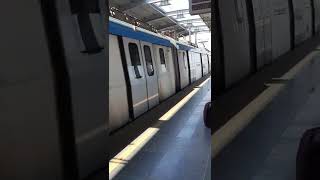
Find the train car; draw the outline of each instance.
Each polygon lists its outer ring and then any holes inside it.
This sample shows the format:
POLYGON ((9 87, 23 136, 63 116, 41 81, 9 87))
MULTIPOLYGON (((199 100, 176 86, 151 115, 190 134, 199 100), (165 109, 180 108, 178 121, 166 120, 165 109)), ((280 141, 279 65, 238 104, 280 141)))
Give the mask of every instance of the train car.
POLYGON ((230 1, 218 0, 215 7, 218 19, 216 24, 218 37, 216 42, 219 52, 215 58, 217 62, 215 67, 215 93, 220 94, 227 89, 247 78, 267 65, 272 63, 280 57, 320 32, 320 0, 254 0, 244 1, 246 0, 230 1))
POLYGON ((174 40, 170 38, 157 33, 152 32, 114 18, 110 16, 109 21, 109 66, 109 127, 111 132, 121 127, 134 120, 163 101, 174 95, 178 91, 203 77, 209 73, 209 52, 174 40))

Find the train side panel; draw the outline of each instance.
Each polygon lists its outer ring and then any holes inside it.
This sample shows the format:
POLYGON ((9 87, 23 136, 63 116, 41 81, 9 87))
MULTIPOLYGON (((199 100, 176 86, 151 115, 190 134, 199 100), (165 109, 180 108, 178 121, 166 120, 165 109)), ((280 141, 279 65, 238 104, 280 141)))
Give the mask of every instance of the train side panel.
POLYGON ((109 35, 109 67, 113 67, 109 69, 109 122, 110 132, 124 125, 129 122, 129 109, 127 95, 127 91, 124 73, 121 58, 119 47, 118 37, 114 35, 109 35))

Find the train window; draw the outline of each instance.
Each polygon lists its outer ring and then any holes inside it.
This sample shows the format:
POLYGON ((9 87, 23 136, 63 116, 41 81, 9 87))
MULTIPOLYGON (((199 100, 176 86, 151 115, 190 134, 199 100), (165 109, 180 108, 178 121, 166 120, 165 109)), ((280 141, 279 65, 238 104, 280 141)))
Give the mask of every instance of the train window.
POLYGON ((146 64, 147 72, 149 76, 153 76, 154 74, 154 69, 152 60, 152 56, 151 51, 149 46, 144 45, 144 51, 146 64))
POLYGON ((187 62, 188 64, 185 52, 183 52, 183 59, 184 63, 184 67, 186 70, 188 66, 187 62))
POLYGON ((129 50, 132 66, 134 67, 134 71, 137 79, 139 79, 143 77, 141 76, 139 71, 138 66, 141 66, 140 58, 139 54, 139 50, 137 44, 133 43, 129 43, 129 50))
POLYGON ((164 50, 161 48, 159 48, 160 60, 161 64, 162 64, 166 67, 165 59, 164 50))

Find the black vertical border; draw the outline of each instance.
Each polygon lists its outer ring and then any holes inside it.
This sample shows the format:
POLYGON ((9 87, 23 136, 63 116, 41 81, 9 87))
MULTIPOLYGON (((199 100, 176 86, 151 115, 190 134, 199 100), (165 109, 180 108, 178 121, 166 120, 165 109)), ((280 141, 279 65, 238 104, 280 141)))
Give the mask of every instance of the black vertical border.
POLYGON ((290 32, 291 38, 290 38, 291 49, 292 51, 295 47, 295 19, 294 15, 295 17, 293 2, 292 0, 288 0, 289 13, 290 25, 290 32))
POLYGON ((192 81, 191 80, 191 74, 190 61, 189 55, 190 51, 186 50, 186 53, 188 65, 189 79, 189 84, 187 85, 190 85, 192 81))
POLYGON ((79 179, 76 148, 74 126, 73 121, 72 106, 71 87, 70 80, 65 53, 63 47, 63 43, 60 31, 60 26, 58 22, 58 13, 56 3, 56 1, 48 0, 41 0, 40 2, 43 16, 43 20, 45 27, 51 59, 51 65, 53 70, 54 76, 54 85, 56 98, 57 108, 57 114, 61 146, 62 162, 62 171, 64 180, 79 179))
POLYGON ((172 56, 174 65, 175 73, 175 85, 176 93, 180 91, 181 89, 181 74, 179 66, 179 64, 178 49, 175 47, 173 46, 171 47, 172 51, 172 56))
POLYGON ((314 36, 316 33, 316 28, 315 25, 316 27, 315 23, 316 25, 315 20, 315 5, 314 0, 310 0, 311 7, 311 11, 312 25, 312 35, 314 36))
POLYGON ((199 53, 201 62, 201 67, 202 77, 204 77, 203 66, 203 62, 202 55, 203 54, 199 53))
POLYGON ((127 63, 125 53, 123 40, 121 36, 117 36, 118 40, 119 47, 120 51, 121 61, 122 61, 122 65, 124 72, 125 79, 127 90, 128 107, 129 109, 129 116, 131 120, 134 120, 133 102, 132 99, 132 88, 131 86, 127 63))
MULTIPOLYGON (((107 113, 107 120, 106 126, 107 124, 107 129, 108 137, 106 141, 110 143, 108 144, 112 144, 112 142, 110 142, 109 133, 110 135, 109 124, 110 120, 109 119, 109 14, 110 16, 109 5, 108 0, 99 0, 101 5, 101 13, 104 17, 105 24, 104 28, 106 44, 105 42, 105 50, 107 61, 106 66, 107 64, 106 73, 106 80, 107 78, 106 86, 107 100, 106 98, 107 104, 106 102, 107 106, 106 109, 108 110, 107 113), (103 8, 104 7, 106 8, 103 8)), ((107 159, 109 159, 110 158, 109 149, 106 149, 107 153, 107 159)), ((109 174, 105 171, 103 171, 106 178, 109 179, 109 174)), ((106 169, 109 169, 109 163, 106 162, 106 169)))
POLYGON ((212 27, 212 47, 211 51, 212 55, 211 67, 212 71, 212 99, 214 99, 222 93, 225 88, 225 75, 224 52, 223 35, 221 23, 219 4, 219 0, 213 0, 212 3, 212 14, 213 14, 211 19, 212 27))
POLYGON ((247 10, 248 17, 249 33, 250 52, 251 66, 251 73, 255 73, 257 70, 257 56, 256 35, 255 20, 253 4, 252 0, 246 0, 247 10))

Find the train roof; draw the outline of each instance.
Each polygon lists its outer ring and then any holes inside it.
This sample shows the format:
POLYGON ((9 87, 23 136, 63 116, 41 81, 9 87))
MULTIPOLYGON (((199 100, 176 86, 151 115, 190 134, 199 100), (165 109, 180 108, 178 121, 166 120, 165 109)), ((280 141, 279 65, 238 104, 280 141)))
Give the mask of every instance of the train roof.
POLYGON ((208 53, 207 51, 200 48, 195 47, 180 41, 176 41, 175 39, 165 36, 161 34, 155 33, 144 29, 128 23, 114 18, 113 17, 109 17, 109 33, 112 34, 130 38, 144 41, 152 43, 169 47, 175 46, 177 49, 181 50, 185 50, 202 53, 208 53))
POLYGON ((144 41, 149 42, 155 44, 171 47, 173 45, 172 44, 169 39, 164 36, 160 34, 155 33, 141 28, 122 21, 116 19, 111 17, 109 17, 109 33, 111 34, 118 35, 130 38, 144 41))

